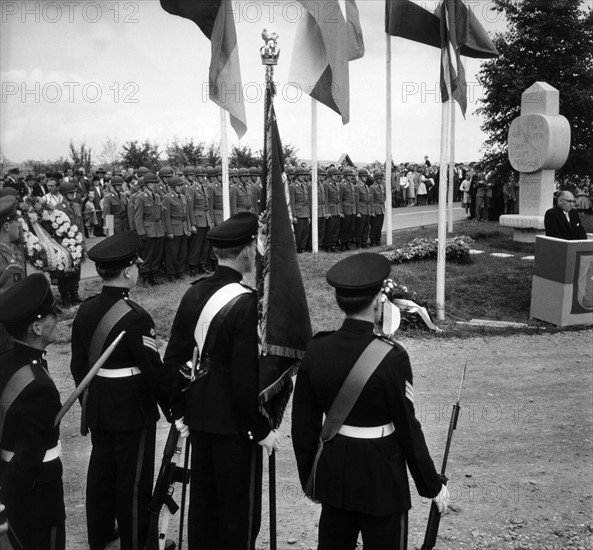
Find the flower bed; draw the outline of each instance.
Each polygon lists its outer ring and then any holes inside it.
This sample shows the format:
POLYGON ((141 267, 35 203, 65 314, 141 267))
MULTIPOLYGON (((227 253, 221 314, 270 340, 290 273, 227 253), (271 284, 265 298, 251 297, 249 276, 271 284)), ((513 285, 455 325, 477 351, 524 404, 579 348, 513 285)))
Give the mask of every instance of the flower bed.
MULTIPOLYGON (((401 248, 393 249, 382 252, 383 255, 393 263, 405 263, 410 261, 423 260, 437 258, 438 252, 438 239, 417 238, 411 241, 401 248)), ((458 236, 446 240, 446 260, 451 262, 464 263, 470 263, 471 259, 470 250, 474 243, 473 239, 467 236, 458 236)))

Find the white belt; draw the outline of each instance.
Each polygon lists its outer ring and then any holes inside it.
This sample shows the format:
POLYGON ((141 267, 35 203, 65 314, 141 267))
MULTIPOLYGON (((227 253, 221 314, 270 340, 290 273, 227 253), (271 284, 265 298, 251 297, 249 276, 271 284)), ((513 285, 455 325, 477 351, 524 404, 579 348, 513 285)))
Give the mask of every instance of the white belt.
POLYGON ((101 368, 97 371, 96 375, 101 377, 110 378, 121 378, 128 377, 140 374, 141 372, 140 367, 131 367, 116 369, 107 369, 101 368))
MULTIPOLYGON (((43 458, 43 462, 49 462, 56 459, 60 457, 61 453, 61 441, 58 441, 57 445, 53 448, 46 451, 43 458)), ((0 449, 0 459, 6 462, 10 462, 14 456, 14 452, 0 449)))
POLYGON ((382 426, 370 427, 361 427, 345 425, 342 425, 338 433, 347 437, 365 439, 373 439, 385 437, 394 433, 395 429, 393 423, 390 423, 382 426))

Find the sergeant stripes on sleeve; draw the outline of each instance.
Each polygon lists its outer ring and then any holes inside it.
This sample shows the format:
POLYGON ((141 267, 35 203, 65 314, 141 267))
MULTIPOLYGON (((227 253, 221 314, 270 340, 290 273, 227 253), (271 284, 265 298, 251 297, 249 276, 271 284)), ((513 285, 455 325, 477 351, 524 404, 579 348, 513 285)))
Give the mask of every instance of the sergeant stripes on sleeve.
POLYGON ((406 397, 410 400, 413 405, 414 403, 414 393, 412 384, 408 381, 406 379, 405 386, 405 393, 406 397))
POLYGON ((144 346, 158 353, 158 350, 155 339, 148 336, 142 336, 144 346))

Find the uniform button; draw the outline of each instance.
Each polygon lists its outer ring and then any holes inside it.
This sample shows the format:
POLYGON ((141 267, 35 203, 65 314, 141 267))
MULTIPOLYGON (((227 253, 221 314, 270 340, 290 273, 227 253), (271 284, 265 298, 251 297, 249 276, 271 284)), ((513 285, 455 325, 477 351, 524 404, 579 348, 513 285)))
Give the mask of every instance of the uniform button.
POLYGON ((253 436, 251 431, 248 431, 248 436, 250 440, 253 440, 253 436))

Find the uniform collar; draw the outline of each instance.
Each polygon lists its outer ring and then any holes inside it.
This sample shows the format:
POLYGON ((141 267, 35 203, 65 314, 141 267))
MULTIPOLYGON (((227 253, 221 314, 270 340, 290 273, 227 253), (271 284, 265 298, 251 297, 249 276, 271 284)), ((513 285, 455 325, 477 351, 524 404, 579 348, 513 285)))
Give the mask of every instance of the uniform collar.
POLYGON ((352 333, 360 335, 365 334, 372 334, 374 330, 374 324, 370 322, 357 319, 346 318, 343 323, 341 330, 352 333))
POLYGON ((31 346, 20 340, 15 340, 13 349, 15 354, 21 363, 40 364, 46 367, 46 363, 44 357, 46 350, 42 350, 31 346))
POLYGON ((108 286, 107 285, 103 287, 101 294, 105 296, 111 296, 126 299, 129 297, 129 288, 108 286))
POLYGON ((213 276, 219 277, 225 279, 230 280, 233 282, 240 282, 243 278, 241 273, 229 267, 225 266, 218 265, 213 276))

